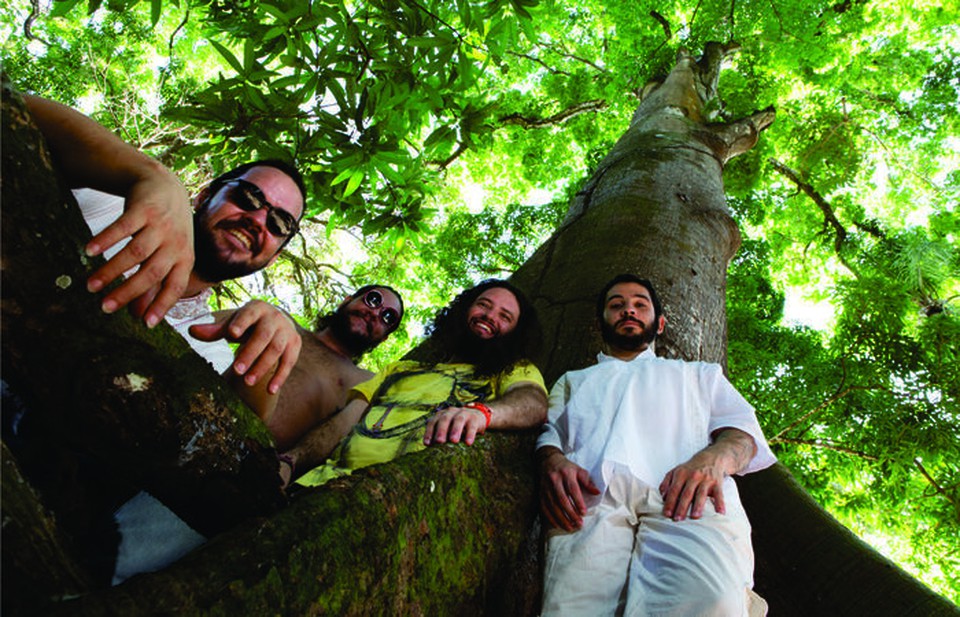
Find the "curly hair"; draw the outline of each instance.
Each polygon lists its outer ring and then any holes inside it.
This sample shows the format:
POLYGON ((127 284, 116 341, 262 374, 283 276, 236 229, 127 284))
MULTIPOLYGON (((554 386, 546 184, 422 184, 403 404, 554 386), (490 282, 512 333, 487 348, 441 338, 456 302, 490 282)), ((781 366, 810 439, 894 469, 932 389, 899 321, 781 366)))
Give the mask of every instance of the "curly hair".
POLYGON ((532 358, 539 353, 542 340, 542 332, 535 308, 523 292, 507 281, 498 279, 487 279, 459 294, 449 305, 438 312, 428 332, 439 344, 442 356, 447 360, 458 358, 474 364, 478 375, 494 375, 511 369, 520 360, 532 358), (515 296, 520 310, 516 326, 507 334, 488 341, 481 341, 468 329, 467 312, 480 295, 492 288, 503 288, 515 296))

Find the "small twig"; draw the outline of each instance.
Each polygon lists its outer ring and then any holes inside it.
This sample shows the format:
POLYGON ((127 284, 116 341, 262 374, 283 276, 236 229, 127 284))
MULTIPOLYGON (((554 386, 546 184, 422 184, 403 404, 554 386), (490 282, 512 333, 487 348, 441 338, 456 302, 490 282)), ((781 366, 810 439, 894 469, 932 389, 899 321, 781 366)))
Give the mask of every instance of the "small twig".
POLYGON ((850 454, 869 461, 879 461, 878 457, 847 447, 823 441, 786 438, 770 439, 768 443, 788 443, 800 445, 805 445, 840 452, 846 454, 850 454))

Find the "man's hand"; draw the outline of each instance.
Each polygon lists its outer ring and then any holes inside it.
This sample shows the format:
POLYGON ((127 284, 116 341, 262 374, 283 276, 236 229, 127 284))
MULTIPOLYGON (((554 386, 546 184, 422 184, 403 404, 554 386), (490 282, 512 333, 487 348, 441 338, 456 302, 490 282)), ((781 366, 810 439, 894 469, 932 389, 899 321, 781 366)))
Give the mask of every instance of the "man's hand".
POLYGON ((487 419, 483 412, 477 409, 462 407, 451 407, 435 413, 428 421, 423 441, 425 445, 442 444, 447 442, 456 443, 462 441, 467 445, 472 445, 477 435, 485 433, 487 425, 487 419))
POLYGON ((277 393, 289 375, 298 358, 302 344, 302 339, 293 320, 283 312, 267 303, 254 300, 237 310, 228 318, 217 323, 190 326, 190 335, 202 341, 211 341, 225 338, 232 342, 243 342, 236 353, 233 369, 236 373, 243 376, 246 384, 252 386, 275 365, 278 365, 268 385, 268 390, 272 395, 277 393))
POLYGON ((540 450, 541 464, 541 511, 551 525, 569 531, 574 531, 582 527, 583 517, 588 512, 583 493, 598 495, 600 492, 585 469, 568 460, 559 449, 549 446, 540 450))
POLYGON ((722 486, 725 478, 744 469, 756 453, 756 446, 752 436, 738 429, 724 428, 714 432, 714 443, 700 451, 688 461, 674 468, 667 473, 659 488, 664 500, 663 515, 676 521, 684 520, 689 513, 691 519, 698 519, 702 516, 707 497, 712 500, 717 513, 726 514, 722 486))
POLYGON ((92 256, 99 255, 124 238, 131 237, 130 242, 89 277, 87 285, 90 292, 97 292, 132 268, 140 267, 135 273, 105 297, 101 306, 105 312, 111 313, 132 302, 135 314, 143 317, 149 327, 155 326, 184 293, 194 262, 192 210, 187 192, 173 174, 158 164, 132 186, 126 196, 125 210, 122 216, 92 239, 86 246, 87 253, 92 256))
POLYGON ((684 520, 689 512, 690 518, 700 519, 707 497, 712 499, 717 513, 724 514, 725 510, 722 488, 722 483, 726 476, 715 455, 705 449, 686 462, 676 467, 667 473, 659 488, 664 500, 663 515, 677 521, 684 520))

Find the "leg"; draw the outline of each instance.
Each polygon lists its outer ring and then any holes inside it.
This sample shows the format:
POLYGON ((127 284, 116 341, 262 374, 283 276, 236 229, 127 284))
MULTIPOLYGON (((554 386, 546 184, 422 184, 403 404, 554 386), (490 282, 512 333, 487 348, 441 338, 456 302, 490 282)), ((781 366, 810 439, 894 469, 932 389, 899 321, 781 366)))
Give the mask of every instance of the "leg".
POLYGON ((735 617, 748 615, 748 593, 752 585, 753 560, 749 523, 739 507, 730 508, 727 515, 718 515, 709 503, 701 519, 677 522, 664 518, 658 510, 646 514, 641 518, 631 570, 631 577, 627 602, 627 615, 646 616, 658 615, 735 617))
POLYGON ((600 503, 590 508, 580 531, 570 532, 554 529, 548 530, 544 570, 544 601, 541 617, 568 616, 594 617, 617 614, 618 602, 625 585, 634 541, 636 518, 630 509, 612 496, 608 487, 600 503))

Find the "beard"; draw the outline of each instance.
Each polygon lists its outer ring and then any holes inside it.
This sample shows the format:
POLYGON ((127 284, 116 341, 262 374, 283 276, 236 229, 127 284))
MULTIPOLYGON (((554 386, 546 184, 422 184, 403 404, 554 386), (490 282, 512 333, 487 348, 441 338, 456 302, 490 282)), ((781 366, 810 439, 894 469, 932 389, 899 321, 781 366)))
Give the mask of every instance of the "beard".
POLYGON ((357 357, 374 348, 378 343, 366 332, 359 333, 352 330, 350 319, 351 314, 345 305, 338 308, 334 313, 330 314, 324 319, 323 326, 329 329, 331 333, 349 353, 351 357, 357 357))
POLYGON ((468 328, 464 327, 459 332, 455 342, 453 356, 457 359, 476 366, 476 375, 489 376, 500 373, 520 359, 515 339, 516 329, 505 335, 487 339, 481 338, 468 328))
MULTIPOLYGON (((206 218, 202 212, 193 217, 194 235, 194 250, 195 256, 194 271, 197 276, 208 283, 218 283, 223 281, 242 277, 262 269, 263 265, 257 265, 248 260, 236 261, 225 260, 218 252, 214 232, 206 223, 206 218)), ((252 249, 259 248, 253 245, 252 249)))
POLYGON ((604 319, 601 323, 601 336, 603 341, 612 347, 626 351, 635 351, 643 349, 649 346, 657 338, 657 332, 653 323, 649 324, 644 323, 640 320, 636 320, 642 327, 641 331, 635 334, 622 334, 616 331, 615 326, 610 324, 604 319))

